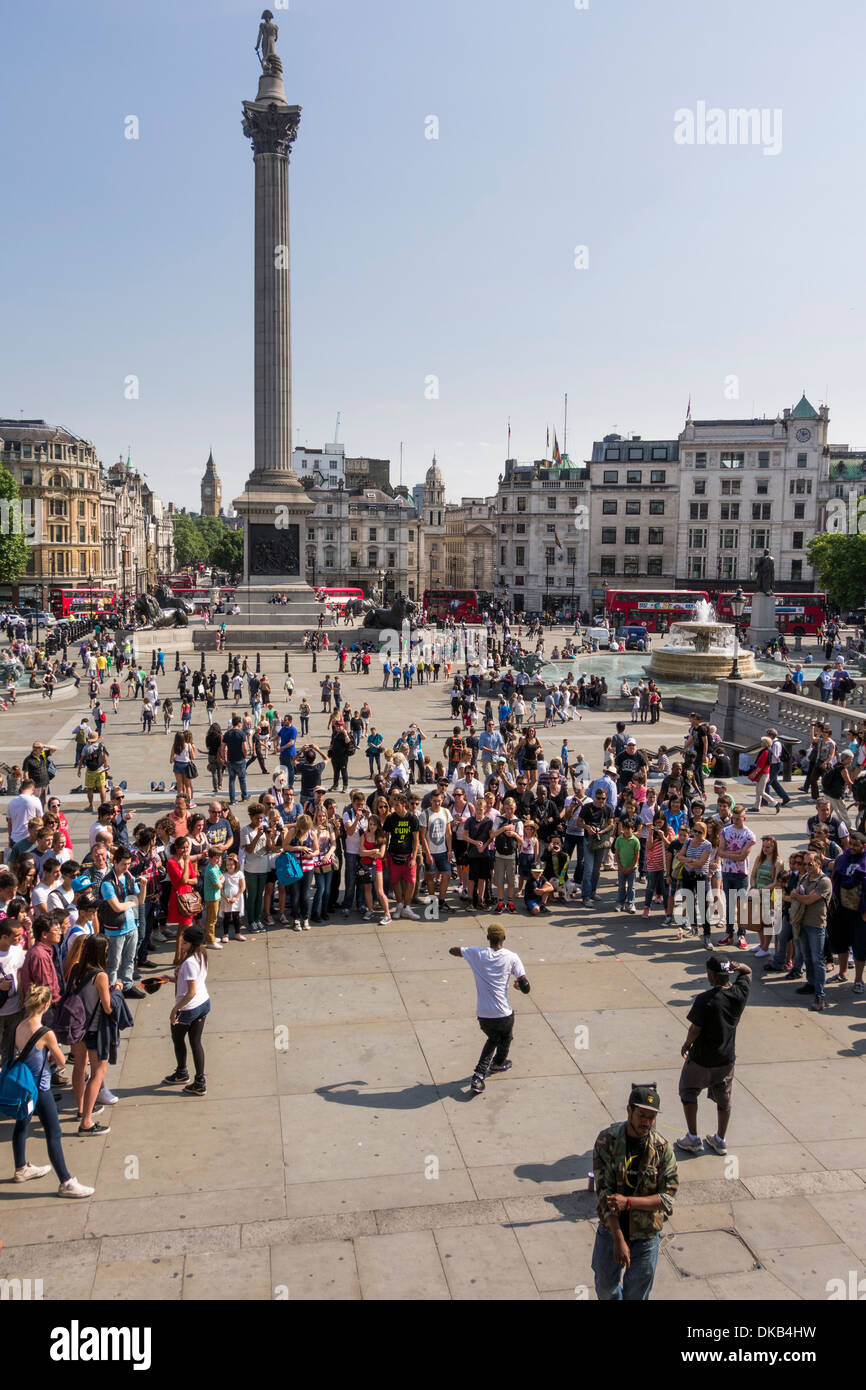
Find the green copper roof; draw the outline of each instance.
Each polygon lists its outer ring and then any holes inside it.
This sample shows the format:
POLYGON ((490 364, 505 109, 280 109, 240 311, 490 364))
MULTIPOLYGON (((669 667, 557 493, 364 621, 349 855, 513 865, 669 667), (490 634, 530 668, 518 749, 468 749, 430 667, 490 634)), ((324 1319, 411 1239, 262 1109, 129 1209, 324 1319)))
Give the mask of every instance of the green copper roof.
POLYGON ((797 405, 793 408, 791 418, 796 419, 810 419, 819 418, 818 413, 807 399, 804 393, 797 405))

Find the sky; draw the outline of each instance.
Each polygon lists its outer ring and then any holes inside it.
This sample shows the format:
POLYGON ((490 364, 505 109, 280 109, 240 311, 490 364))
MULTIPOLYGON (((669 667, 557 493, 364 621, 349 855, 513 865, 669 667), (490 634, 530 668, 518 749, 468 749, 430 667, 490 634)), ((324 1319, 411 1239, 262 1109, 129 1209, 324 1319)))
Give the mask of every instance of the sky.
MULTIPOLYGON (((814 405, 829 402, 831 442, 865 445, 862 133, 866 104, 861 68, 866 12, 858 0, 656 0, 367 0, 272 0, 288 100, 304 108, 290 166, 294 441, 315 448, 333 439, 338 410, 347 454, 390 458, 395 483, 402 440, 404 483, 421 482, 435 450, 450 499, 495 493, 511 423, 511 456, 542 458, 548 426, 563 445, 563 404, 568 393, 568 453, 579 462, 606 432, 675 438, 690 398, 695 419, 774 415, 806 393, 814 405), (702 143, 701 108, 763 110, 766 128, 747 143, 715 116, 702 143)), ((253 158, 240 126, 242 99, 254 99, 260 70, 254 49, 261 9, 245 0, 41 3, 6 0, 0 21, 4 65, 0 96, 4 213, 0 230, 0 416, 45 418, 91 440, 105 465, 126 454, 165 499, 197 510, 201 472, 212 447, 226 503, 242 489, 253 462, 252 296, 253 158)))

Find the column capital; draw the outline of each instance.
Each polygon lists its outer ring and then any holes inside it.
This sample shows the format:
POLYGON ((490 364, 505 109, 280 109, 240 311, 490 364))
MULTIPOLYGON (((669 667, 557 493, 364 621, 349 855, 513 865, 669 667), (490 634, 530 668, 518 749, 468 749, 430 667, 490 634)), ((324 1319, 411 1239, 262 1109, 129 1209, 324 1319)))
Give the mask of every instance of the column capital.
POLYGON ((286 106, 275 103, 263 104, 246 101, 243 105, 242 127, 244 135, 252 141, 254 157, 263 154, 277 154, 289 157, 291 145, 297 137, 301 113, 300 106, 286 106))

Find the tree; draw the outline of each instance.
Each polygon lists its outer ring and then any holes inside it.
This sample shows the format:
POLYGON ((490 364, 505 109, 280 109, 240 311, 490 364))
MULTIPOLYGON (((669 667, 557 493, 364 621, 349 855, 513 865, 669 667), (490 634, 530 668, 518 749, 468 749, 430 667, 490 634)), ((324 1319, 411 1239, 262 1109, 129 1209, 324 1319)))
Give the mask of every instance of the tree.
POLYGON ((213 562, 217 568, 224 570, 231 576, 237 576, 243 572, 244 542, 243 532, 224 526, 222 534, 219 538, 211 556, 213 562))
POLYGON ((837 532, 815 535, 809 543, 807 550, 808 563, 812 566, 831 603, 846 611, 861 606, 866 598, 866 534, 852 534, 837 532))
POLYGON ((183 514, 175 514, 173 519, 176 561, 179 568, 196 565, 202 563, 236 574, 241 572, 243 567, 243 534, 230 527, 223 517, 193 517, 183 514))
POLYGON ((6 469, 0 466, 0 583, 15 584, 26 571, 30 549, 25 535, 19 489, 12 476, 6 469))

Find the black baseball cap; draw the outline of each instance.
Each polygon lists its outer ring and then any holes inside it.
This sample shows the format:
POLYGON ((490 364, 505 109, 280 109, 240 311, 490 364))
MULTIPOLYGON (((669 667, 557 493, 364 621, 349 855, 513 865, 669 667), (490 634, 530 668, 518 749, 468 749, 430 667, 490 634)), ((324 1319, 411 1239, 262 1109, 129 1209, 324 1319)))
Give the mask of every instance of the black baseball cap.
POLYGON ((660 1100, 656 1083, 641 1084, 633 1082, 628 1101, 629 1106, 635 1106, 658 1113, 660 1108, 660 1100))

